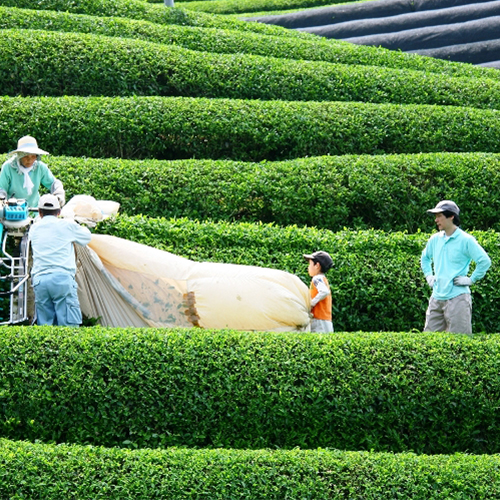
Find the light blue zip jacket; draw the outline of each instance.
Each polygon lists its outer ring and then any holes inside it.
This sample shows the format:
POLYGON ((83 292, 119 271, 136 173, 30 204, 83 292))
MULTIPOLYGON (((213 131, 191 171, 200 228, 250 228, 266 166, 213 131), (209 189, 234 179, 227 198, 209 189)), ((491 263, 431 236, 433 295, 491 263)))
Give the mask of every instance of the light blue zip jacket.
POLYGON ((421 255, 421 267, 426 277, 434 274, 436 279, 431 296, 437 300, 448 300, 465 293, 470 293, 470 288, 466 286, 454 286, 453 279, 458 276, 468 276, 469 267, 472 260, 477 264, 471 278, 474 283, 485 275, 491 264, 491 260, 485 251, 473 237, 457 227, 453 234, 447 239, 444 231, 440 231, 431 237, 421 255))

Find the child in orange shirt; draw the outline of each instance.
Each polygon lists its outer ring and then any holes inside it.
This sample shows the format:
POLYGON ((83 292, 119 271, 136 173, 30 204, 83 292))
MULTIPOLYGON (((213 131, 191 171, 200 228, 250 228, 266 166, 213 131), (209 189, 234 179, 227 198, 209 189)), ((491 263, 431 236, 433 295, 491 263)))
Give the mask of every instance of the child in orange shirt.
POLYGON ((309 261, 308 272, 312 279, 310 287, 311 299, 311 310, 313 317, 311 321, 311 332, 326 333, 333 332, 332 315, 332 304, 331 291, 327 280, 325 274, 333 265, 333 261, 328 253, 323 251, 318 251, 309 255, 304 253, 303 257, 309 261))

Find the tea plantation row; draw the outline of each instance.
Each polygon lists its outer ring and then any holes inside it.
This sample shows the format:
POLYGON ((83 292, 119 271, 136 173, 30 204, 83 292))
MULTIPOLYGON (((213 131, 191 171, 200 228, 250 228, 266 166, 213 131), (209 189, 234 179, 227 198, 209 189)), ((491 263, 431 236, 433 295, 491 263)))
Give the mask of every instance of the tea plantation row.
POLYGON ((295 31, 289 31, 279 27, 256 23, 250 23, 223 16, 217 16, 200 12, 188 11, 181 9, 166 9, 163 4, 152 5, 140 0, 81 0, 77 2, 70 0, 37 0, 35 6, 32 0, 0 0, 0 6, 31 9, 35 8, 40 11, 58 11, 95 16, 110 17, 116 16, 129 19, 142 20, 163 25, 174 24, 229 29, 310 40, 315 39, 314 35, 295 31))
POLYGON ((47 500, 59 500, 64 497, 74 497, 80 500, 115 499, 178 499, 193 498, 210 500, 245 499, 301 499, 362 498, 371 500, 390 497, 399 499, 470 498, 495 499, 500 496, 500 489, 495 472, 500 466, 499 455, 474 455, 430 456, 413 454, 363 453, 326 450, 261 451, 171 449, 165 450, 140 450, 108 449, 100 447, 61 445, 57 446, 0 440, 0 460, 3 470, 0 480, 0 495, 4 498, 43 498, 47 500))
POLYGON ((434 218, 425 212, 441 199, 454 199, 461 208, 464 228, 500 231, 500 198, 491 187, 500 184, 500 155, 483 153, 431 153, 414 155, 390 155, 328 156, 298 159, 280 162, 238 162, 226 160, 179 160, 173 161, 51 157, 47 161, 55 175, 63 181, 69 198, 77 194, 92 194, 96 199, 119 200, 123 214, 157 217, 186 217, 192 219, 274 222, 282 226, 297 224, 339 231, 346 227, 362 229, 373 228, 388 231, 429 231, 434 228, 434 218))
POLYGON ((79 95, 129 96, 138 95, 177 96, 300 101, 358 101, 378 103, 452 105, 500 109, 500 82, 494 80, 455 78, 416 71, 304 61, 294 61, 250 55, 213 54, 141 41, 106 37, 76 33, 58 33, 32 30, 0 30, 0 74, 3 95, 44 95, 48 96, 79 95), (29 59, 24 56, 27 52, 31 53, 29 59))
POLYGON ((358 451, 362 450, 428 453, 496 453, 500 449, 499 400, 500 339, 497 335, 473 338, 439 334, 359 334, 339 334, 320 336, 308 333, 271 334, 192 330, 124 329, 70 329, 2 327, 0 338, 0 435, 9 439, 149 448, 175 446, 252 449, 261 448, 333 448, 358 451))
POLYGON ((447 106, 405 105, 346 102, 309 102, 263 101, 175 97, 0 97, 0 147, 6 152, 25 133, 28 122, 32 136, 44 138, 44 148, 62 155, 133 158, 154 157, 158 159, 195 158, 228 158, 247 161, 274 160, 316 155, 403 153, 443 151, 469 151, 500 152, 500 111, 447 106))
POLYGON ((362 46, 318 38, 298 38, 287 34, 294 33, 285 30, 269 35, 231 29, 209 28, 194 26, 186 26, 182 20, 182 12, 172 8, 168 12, 176 12, 179 17, 179 24, 163 25, 141 20, 136 20, 117 17, 99 17, 64 12, 23 9, 0 6, 0 28, 90 33, 122 38, 130 38, 181 47, 202 52, 252 54, 280 58, 319 61, 344 64, 378 66, 397 69, 425 70, 425 72, 460 77, 473 77, 500 80, 500 73, 495 70, 428 58, 366 46, 362 46))
MULTIPOLYGON (((385 233, 374 231, 346 231, 335 233, 328 230, 293 226, 282 228, 271 225, 221 222, 217 223, 190 221, 186 219, 174 220, 122 216, 114 221, 106 221, 97 227, 97 232, 112 235, 165 250, 198 261, 215 261, 277 268, 296 274, 307 284, 310 280, 302 254, 321 249, 331 253, 334 264, 328 275, 332 293, 334 326, 337 331, 408 331, 414 328, 422 330, 430 290, 420 269, 420 255, 430 234, 385 233)), ((473 331, 500 332, 500 320, 496 306, 499 296, 500 271, 495 265, 488 273, 485 278, 474 286, 473 331)), ((475 232, 474 234, 495 263, 500 258, 499 234, 494 232, 475 232)))

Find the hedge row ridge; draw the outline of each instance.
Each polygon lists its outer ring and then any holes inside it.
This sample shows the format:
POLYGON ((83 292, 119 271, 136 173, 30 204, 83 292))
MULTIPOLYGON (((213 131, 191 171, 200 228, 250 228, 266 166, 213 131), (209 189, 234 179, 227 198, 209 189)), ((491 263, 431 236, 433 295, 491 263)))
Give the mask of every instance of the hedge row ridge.
POLYGON ((189 10, 221 15, 228 14, 237 14, 250 13, 262 11, 281 11, 292 8, 295 9, 305 9, 317 7, 334 5, 338 3, 344 3, 344 0, 293 0, 293 3, 289 0, 219 0, 215 1, 211 0, 182 0, 176 6, 189 10))
MULTIPOLYGON (((139 0, 83 0, 76 2, 69 0, 38 0, 35 7, 40 11, 45 10, 67 12, 97 16, 131 18, 129 19, 143 20, 160 24, 175 24, 230 29, 304 39, 314 39, 314 35, 293 30, 287 30, 281 27, 268 25, 261 23, 241 21, 237 19, 200 12, 189 11, 177 8, 167 8, 162 4, 152 4, 139 0)), ((0 6, 30 9, 34 7, 32 0, 0 0, 0 6)))
POLYGON ((411 155, 393 155, 325 156, 277 162, 238 162, 226 160, 176 160, 170 161, 144 160, 102 159, 50 156, 47 161, 55 175, 63 181, 68 197, 87 193, 98 199, 119 200, 122 214, 156 217, 180 217, 226 221, 273 222, 281 226, 296 224, 339 231, 346 227, 357 229, 380 229, 386 231, 430 231, 434 226, 433 219, 425 212, 441 199, 454 199, 462 210, 462 222, 468 229, 500 231, 500 198, 489 188, 500 183, 500 155, 481 153, 431 153, 411 155))
POLYGON ((44 137, 44 147, 57 155, 103 157, 175 159, 186 158, 241 159, 246 161, 279 160, 308 156, 351 154, 413 153, 447 151, 465 152, 470 151, 499 152, 500 120, 498 111, 446 106, 375 104, 366 103, 263 101, 197 98, 141 97, 110 98, 106 97, 0 97, 0 149, 7 152, 25 132, 28 126, 33 137, 44 137))
POLYGON ((455 78, 415 71, 366 66, 343 65, 321 62, 286 60, 260 56, 236 54, 215 54, 127 39, 122 39, 76 33, 49 32, 36 30, 0 30, 0 78, 3 83, 3 95, 44 96, 80 95, 87 96, 129 96, 133 95, 226 98, 296 101, 357 101, 377 103, 450 105, 500 109, 500 82, 484 79, 455 78))
POLYGON ((110 329, 28 328, 3 328, 0 337, 0 382, 2 401, 0 408, 0 436, 15 439, 147 448, 175 446, 251 449, 273 448, 334 449, 429 453, 497 453, 500 449, 499 400, 500 336, 471 338, 458 335, 408 333, 319 335, 290 333, 282 334, 205 330, 110 329))
POLYGON ((177 25, 161 25, 145 21, 114 17, 98 17, 66 12, 20 9, 9 7, 0 7, 0 28, 77 32, 138 39, 158 43, 181 46, 193 50, 218 53, 242 53, 290 59, 313 60, 336 63, 358 65, 373 65, 399 69, 408 69, 456 76, 500 79, 500 74, 497 70, 430 58, 368 46, 363 46, 337 41, 319 38, 298 40, 294 37, 278 36, 224 29, 177 25))
POLYGON ((450 456, 428 456, 409 453, 395 455, 391 454, 359 453, 326 450, 306 451, 302 450, 282 451, 193 450, 179 449, 157 450, 131 450, 61 445, 57 446, 0 440, 0 463, 5 467, 0 480, 0 493, 4 498, 29 497, 43 485, 44 499, 59 500, 70 491, 81 500, 114 499, 150 499, 154 498, 185 499, 187 494, 200 499, 246 498, 250 500, 294 498, 328 500, 333 496, 355 498, 378 498, 381 492, 397 491, 399 499, 432 498, 475 498, 492 499, 500 497, 500 489, 494 471, 500 466, 498 456, 478 456, 458 454, 450 456))

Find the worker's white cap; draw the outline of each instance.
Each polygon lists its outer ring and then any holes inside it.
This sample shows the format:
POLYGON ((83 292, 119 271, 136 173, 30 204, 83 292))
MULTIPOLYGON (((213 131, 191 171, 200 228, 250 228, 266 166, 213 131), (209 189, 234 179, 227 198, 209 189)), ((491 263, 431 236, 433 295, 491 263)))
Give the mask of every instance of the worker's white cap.
POLYGON ((50 194, 46 194, 42 196, 41 196, 39 200, 38 207, 39 209, 52 210, 56 210, 61 208, 60 205, 58 198, 54 195, 50 194))
POLYGON ((19 153, 23 153, 39 155, 48 155, 49 153, 39 148, 37 142, 35 138, 31 136, 24 136, 18 140, 18 144, 17 149, 10 152, 9 154, 19 153))

